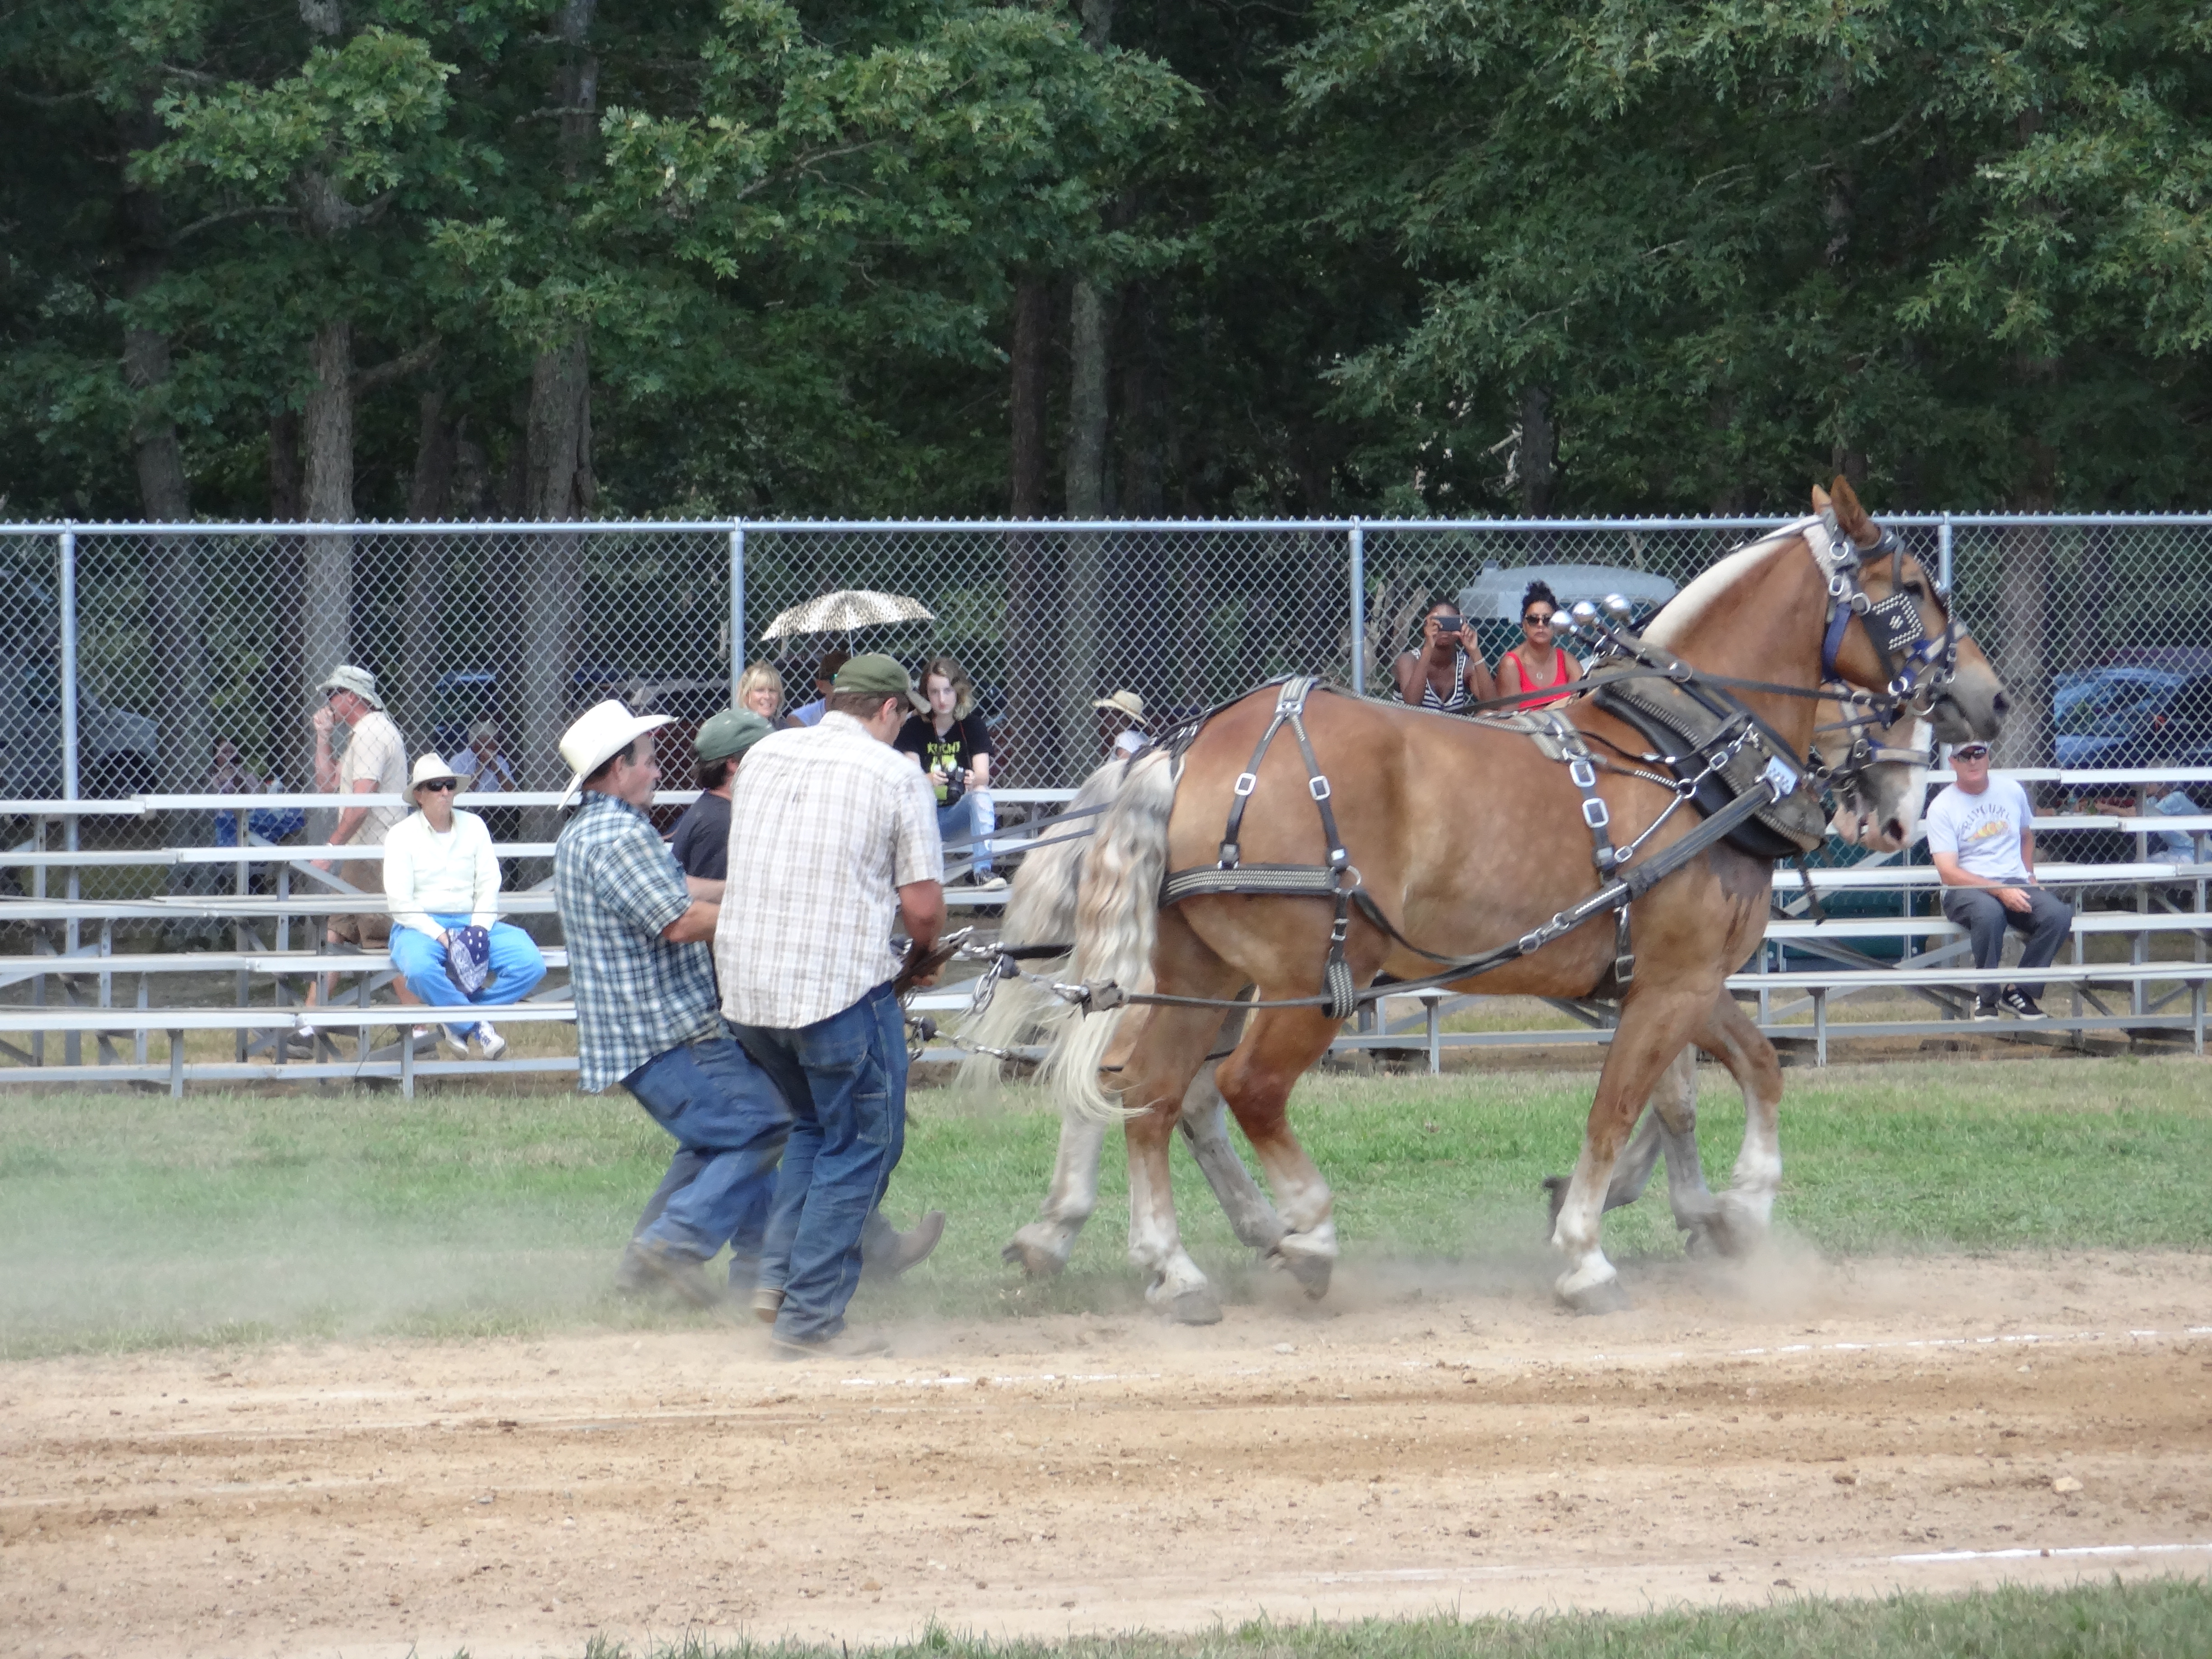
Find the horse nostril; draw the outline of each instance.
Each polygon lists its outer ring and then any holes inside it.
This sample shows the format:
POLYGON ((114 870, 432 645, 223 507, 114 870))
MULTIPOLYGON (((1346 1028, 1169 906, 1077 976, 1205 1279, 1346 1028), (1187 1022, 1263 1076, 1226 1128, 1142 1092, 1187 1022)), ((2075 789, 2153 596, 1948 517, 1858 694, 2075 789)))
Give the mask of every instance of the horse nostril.
POLYGON ((2009 702, 2008 696, 2001 690, 1994 694, 1991 702, 1992 712, 2001 717, 2008 711, 2009 702))

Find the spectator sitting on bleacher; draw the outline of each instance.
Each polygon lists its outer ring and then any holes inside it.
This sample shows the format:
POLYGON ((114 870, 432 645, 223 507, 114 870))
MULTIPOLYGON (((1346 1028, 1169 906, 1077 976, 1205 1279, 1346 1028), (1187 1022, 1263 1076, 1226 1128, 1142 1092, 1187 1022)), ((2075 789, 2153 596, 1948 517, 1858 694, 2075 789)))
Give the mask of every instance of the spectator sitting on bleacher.
MULTIPOLYGON (((547 967, 535 942, 520 927, 497 921, 495 902, 501 879, 490 836, 481 817, 453 806, 458 776, 441 758, 432 753, 417 760, 410 787, 419 811, 394 826, 386 837, 384 875, 392 915, 391 951, 393 965, 421 1001, 438 1008, 499 1006, 520 1001, 544 978, 547 967), (454 979, 457 943, 462 962, 472 954, 489 973, 472 992, 454 979), (483 929, 480 940, 465 935, 483 929)), ((508 1045, 489 1020, 441 1025, 441 1048, 453 1058, 465 1058, 472 1029, 482 1059, 495 1060, 508 1045)))
POLYGON ((514 768, 500 748, 498 729, 490 719, 480 719, 469 728, 468 746, 451 758, 451 764, 465 791, 472 795, 511 792, 520 787, 514 768))
MULTIPOLYGON (((2193 815, 2201 809, 2179 784, 2153 784, 2147 788, 2139 811, 2143 817, 2193 815)), ((2193 837, 2184 830, 2166 830, 2155 832, 2152 838, 2157 844, 2148 851, 2148 857, 2154 861, 2184 866, 2197 861, 2193 837)), ((2138 808, 2131 802, 2106 802, 2107 808, 2118 816, 2138 816, 2138 808)))
MULTIPOLYGON (((2072 908, 2034 884, 2032 811, 2025 790, 2014 780, 1990 778, 1989 744, 1973 741, 1954 749, 1951 757, 1955 781, 1936 796, 1925 812, 1927 842, 1933 863, 1944 885, 1943 910, 1947 918, 1968 930, 1976 967, 1985 971, 2000 966, 2007 927, 2027 933, 2020 968, 2027 971, 2050 964, 2071 927, 2072 908)), ((2025 1020, 2045 1018, 2036 1000, 2041 984, 1978 988, 1972 1018, 1995 1019, 2000 1006, 2025 1020)))

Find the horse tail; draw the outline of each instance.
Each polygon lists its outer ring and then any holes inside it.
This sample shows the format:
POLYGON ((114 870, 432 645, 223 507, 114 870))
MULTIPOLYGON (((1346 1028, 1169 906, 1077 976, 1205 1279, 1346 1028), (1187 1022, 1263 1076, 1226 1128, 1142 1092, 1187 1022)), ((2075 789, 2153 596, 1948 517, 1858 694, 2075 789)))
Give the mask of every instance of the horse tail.
MULTIPOLYGON (((1097 769, 1084 783, 1060 816, 1070 827, 1056 830, 1048 823, 1042 838, 1054 843, 1024 854, 1011 884, 1000 919, 1000 942, 1012 946, 1061 945, 1072 954, 1080 883, 1087 853, 1095 842, 1099 819, 1126 782, 1129 767, 1119 758, 1097 769)), ((1030 1039, 1052 1046, 1062 1028, 1079 1017, 1077 1008, 1048 991, 1047 981, 1065 975, 1068 953, 1048 958, 1030 957, 1021 962, 1024 976, 998 981, 985 1011, 963 1022, 962 1041, 982 1048, 1006 1050, 1030 1039)), ((960 1064, 959 1085, 975 1094, 997 1084, 1002 1062, 996 1054, 969 1053, 960 1064)))
MULTIPOLYGON (((1168 828, 1177 785, 1173 759, 1164 752, 1139 757, 1102 823, 1082 870, 1074 931, 1073 978, 1085 984, 1113 983, 1130 991, 1149 984, 1151 960, 1158 933, 1159 895, 1168 855, 1168 828)), ((1063 1026, 1046 1067, 1063 1110, 1097 1121, 1124 1116, 1121 1104, 1101 1086, 1099 1065, 1115 1036, 1123 1010, 1086 1015, 1063 1026)))

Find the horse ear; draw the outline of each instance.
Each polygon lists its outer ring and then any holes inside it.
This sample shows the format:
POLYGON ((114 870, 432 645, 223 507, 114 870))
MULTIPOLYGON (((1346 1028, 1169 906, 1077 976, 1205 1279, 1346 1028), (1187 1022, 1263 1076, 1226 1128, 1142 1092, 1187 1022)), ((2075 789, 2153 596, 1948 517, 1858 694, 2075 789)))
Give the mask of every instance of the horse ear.
POLYGON ((1825 513, 1832 504, 1828 492, 1816 484, 1811 489, 1812 506, 1815 514, 1825 513))
POLYGON ((1834 504, 1838 526, 1856 539, 1863 532, 1872 532, 1873 527, 1847 477, 1839 473, 1833 479, 1830 491, 1834 504))

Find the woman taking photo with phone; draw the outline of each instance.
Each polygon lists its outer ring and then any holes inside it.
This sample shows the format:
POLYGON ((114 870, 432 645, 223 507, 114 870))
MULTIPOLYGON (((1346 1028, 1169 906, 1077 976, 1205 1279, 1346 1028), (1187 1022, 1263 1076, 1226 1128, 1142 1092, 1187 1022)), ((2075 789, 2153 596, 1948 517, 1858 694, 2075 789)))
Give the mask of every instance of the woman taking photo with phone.
MULTIPOLYGON (((1513 696, 1566 686, 1582 677, 1583 666, 1577 658, 1554 643, 1554 618, 1559 605, 1549 586, 1540 580, 1531 582, 1525 591, 1522 605, 1522 643, 1507 651, 1497 665, 1496 683, 1499 696, 1513 696)), ((1528 697, 1520 707, 1531 709, 1562 701, 1569 694, 1562 689, 1556 695, 1528 697)))
POLYGON ((1431 607, 1424 621, 1421 647, 1401 653, 1393 667, 1400 699, 1408 706, 1455 713, 1471 703, 1486 702, 1494 695, 1492 678, 1480 655, 1467 649, 1467 635, 1456 604, 1442 600, 1431 607))

